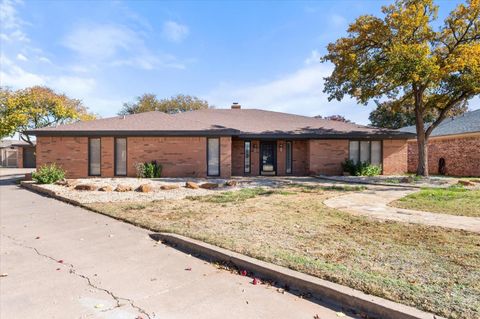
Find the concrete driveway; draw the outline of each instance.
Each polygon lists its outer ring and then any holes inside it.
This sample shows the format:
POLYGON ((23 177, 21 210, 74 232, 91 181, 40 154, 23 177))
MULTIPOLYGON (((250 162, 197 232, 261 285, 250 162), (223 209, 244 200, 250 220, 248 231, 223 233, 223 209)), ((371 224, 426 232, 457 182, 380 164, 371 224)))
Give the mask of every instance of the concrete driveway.
POLYGON ((1 239, 0 250, 0 318, 7 318, 210 318, 313 318, 317 313, 320 318, 338 318, 337 309, 303 299, 288 293, 284 294, 277 292, 276 288, 263 285, 251 285, 251 279, 217 268, 213 265, 151 240, 147 231, 119 221, 24 190, 3 180, 0 186, 1 239))

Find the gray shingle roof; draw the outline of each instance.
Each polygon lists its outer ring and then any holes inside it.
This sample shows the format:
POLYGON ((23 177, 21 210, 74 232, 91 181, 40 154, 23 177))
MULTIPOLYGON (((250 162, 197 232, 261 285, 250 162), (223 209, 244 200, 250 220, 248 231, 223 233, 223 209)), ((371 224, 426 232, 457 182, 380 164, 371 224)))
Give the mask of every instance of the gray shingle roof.
MULTIPOLYGON (((458 116, 446 119, 435 128, 430 136, 440 136, 461 134, 470 133, 480 132, 480 108, 479 110, 471 111, 458 116)), ((416 126, 407 126, 398 130, 404 132, 416 133, 416 126)))

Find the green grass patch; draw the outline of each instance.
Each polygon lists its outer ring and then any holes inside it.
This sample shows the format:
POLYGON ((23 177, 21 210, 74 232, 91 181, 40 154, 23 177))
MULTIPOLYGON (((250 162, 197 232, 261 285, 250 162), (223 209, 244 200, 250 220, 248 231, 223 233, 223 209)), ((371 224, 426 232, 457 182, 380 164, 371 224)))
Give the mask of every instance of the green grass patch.
POLYGON ((243 201, 260 196, 268 196, 276 194, 279 195, 295 195, 295 192, 278 189, 267 189, 259 187, 254 188, 246 188, 236 191, 231 191, 223 192, 218 194, 206 196, 190 196, 186 199, 193 200, 214 203, 224 203, 239 202, 243 201))
POLYGON ((480 217, 480 190, 469 190, 458 186, 445 188, 428 188, 422 189, 418 192, 409 195, 393 202, 392 206, 409 209, 438 213, 476 217, 480 217))

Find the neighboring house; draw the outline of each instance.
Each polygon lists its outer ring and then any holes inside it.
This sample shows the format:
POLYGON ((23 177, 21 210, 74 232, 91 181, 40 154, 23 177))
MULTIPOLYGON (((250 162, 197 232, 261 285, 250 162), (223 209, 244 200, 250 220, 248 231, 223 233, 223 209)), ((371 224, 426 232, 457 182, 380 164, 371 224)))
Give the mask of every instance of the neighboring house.
MULTIPOLYGON (((455 176, 480 176, 480 110, 467 112, 462 115, 446 119, 434 129, 429 139, 428 146, 428 165, 430 174, 437 174, 455 176)), ((416 139, 408 140, 408 168, 409 172, 415 172, 417 167, 418 159, 418 149, 416 139)), ((416 132, 415 126, 411 126, 400 129, 403 132, 416 132)))
POLYGON ((231 109, 210 109, 193 111, 171 115, 159 112, 150 112, 96 120, 33 130, 26 133, 37 136, 37 166, 55 162, 65 168, 69 177, 104 176, 136 176, 136 164, 155 160, 163 166, 162 175, 166 177, 215 177, 270 175, 301 175, 322 174, 335 175, 342 174, 341 163, 348 158, 370 162, 383 166, 384 175, 407 172, 407 138, 413 138, 413 134, 374 128, 354 124, 283 113, 252 109, 241 109, 239 104, 234 104, 231 109))
POLYGON ((35 154, 35 147, 26 142, 22 141, 14 140, 0 140, 0 166, 3 167, 30 168, 34 168, 36 163, 35 154))

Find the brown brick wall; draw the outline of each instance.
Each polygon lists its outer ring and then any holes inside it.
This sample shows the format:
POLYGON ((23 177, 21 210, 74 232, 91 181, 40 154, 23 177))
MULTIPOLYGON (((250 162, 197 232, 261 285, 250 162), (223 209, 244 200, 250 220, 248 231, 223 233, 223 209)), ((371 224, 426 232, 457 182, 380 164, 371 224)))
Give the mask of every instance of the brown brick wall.
POLYGON ((293 164, 292 170, 293 169, 292 175, 302 176, 305 175, 309 175, 308 147, 309 143, 308 140, 293 140, 292 158, 293 164))
MULTIPOLYGON (((470 136, 446 138, 430 138, 428 148, 428 165, 430 174, 438 174, 438 164, 440 158, 444 158, 446 163, 446 175, 457 176, 480 176, 480 135, 475 136, 470 136)), ((408 141, 408 171, 413 173, 416 172, 418 160, 418 150, 416 141, 408 141)))
POLYGON ((244 175, 244 140, 237 139, 233 139, 232 142, 232 175, 236 176, 240 176, 244 175))
POLYGON ((309 140, 308 151, 308 156, 309 174, 314 175, 318 174, 331 175, 342 175, 342 169, 341 164, 348 156, 348 150, 349 140, 324 140, 315 139, 309 140))
POLYGON ((41 167, 42 165, 55 163, 64 169, 65 169, 69 178, 78 178, 88 176, 88 137, 45 137, 41 136, 37 138, 36 154, 37 168, 41 167))
MULTIPOLYGON (((162 165, 162 176, 169 177, 179 177, 183 176, 200 177, 205 177, 207 173, 207 161, 206 157, 207 141, 205 137, 128 137, 127 142, 127 172, 128 176, 136 176, 135 164, 141 162, 147 162, 155 160, 162 165)), ((220 139, 221 159, 221 165, 220 169, 222 177, 227 177, 231 175, 231 137, 223 137, 220 139)))
POLYGON ((402 174, 407 172, 407 162, 408 146, 406 140, 383 140, 383 174, 386 175, 402 174))
POLYGON ((23 168, 23 147, 16 147, 17 151, 17 167, 19 168, 23 168))
POLYGON ((101 173, 102 177, 114 177, 114 137, 101 137, 101 173))
MULTIPOLYGON (((156 160, 163 166, 162 175, 166 177, 176 177, 185 176, 206 177, 206 137, 127 137, 127 174, 132 177, 136 176, 135 163, 156 160)), ((67 171, 67 177, 72 178, 88 177, 88 137, 37 137, 37 167, 47 164, 56 163, 67 171)), ((114 137, 101 137, 101 171, 102 177, 114 177, 114 137)), ((231 175, 231 137, 221 137, 221 177, 227 177, 231 175)))

